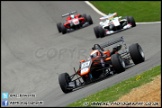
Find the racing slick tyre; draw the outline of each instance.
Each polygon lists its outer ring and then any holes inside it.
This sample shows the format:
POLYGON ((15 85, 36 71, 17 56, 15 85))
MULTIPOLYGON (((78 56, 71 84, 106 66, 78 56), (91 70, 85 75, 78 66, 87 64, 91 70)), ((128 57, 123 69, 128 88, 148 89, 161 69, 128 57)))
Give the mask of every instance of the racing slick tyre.
POLYGON ((65 34, 67 31, 63 24, 61 24, 60 28, 61 26, 61 30, 62 34, 65 34))
POLYGON ((80 15, 85 18, 85 23, 87 20, 87 15, 85 14, 80 15))
POLYGON ((93 24, 93 23, 92 19, 90 15, 88 15, 87 18, 86 18, 89 23, 89 24, 93 24))
POLYGON ((133 62, 135 63, 133 64, 138 64, 145 61, 145 56, 143 51, 141 47, 138 43, 134 43, 136 44, 131 44, 133 45, 129 46, 129 52, 133 62))
POLYGON ((100 26, 98 26, 99 35, 102 39, 105 35, 105 30, 100 26))
POLYGON ((132 16, 128 16, 127 19, 128 23, 131 23, 133 28, 134 26, 135 28, 136 24, 134 18, 132 16))
POLYGON ((72 81, 71 80, 70 77, 68 73, 63 73, 59 75, 59 84, 61 88, 64 93, 68 93, 72 91, 72 89, 68 88, 66 87, 68 87, 68 83, 72 81))
POLYGON ((125 63, 121 56, 118 54, 114 54, 111 56, 111 60, 113 68, 117 74, 118 73, 125 71, 125 63))
POLYGON ((100 37, 98 29, 98 26, 96 26, 95 28, 94 26, 94 31, 96 38, 99 38, 100 37))
POLYGON ((57 28, 60 34, 61 30, 61 23, 57 23, 57 28))

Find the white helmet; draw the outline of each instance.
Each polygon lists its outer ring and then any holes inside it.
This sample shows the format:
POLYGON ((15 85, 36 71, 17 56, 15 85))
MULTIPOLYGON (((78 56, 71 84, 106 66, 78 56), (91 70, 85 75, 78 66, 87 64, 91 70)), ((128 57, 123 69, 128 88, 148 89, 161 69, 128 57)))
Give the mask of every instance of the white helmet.
POLYGON ((70 15, 70 16, 73 20, 74 16, 74 15, 70 15))
POLYGON ((102 22, 98 23, 102 26, 105 24, 102 22))

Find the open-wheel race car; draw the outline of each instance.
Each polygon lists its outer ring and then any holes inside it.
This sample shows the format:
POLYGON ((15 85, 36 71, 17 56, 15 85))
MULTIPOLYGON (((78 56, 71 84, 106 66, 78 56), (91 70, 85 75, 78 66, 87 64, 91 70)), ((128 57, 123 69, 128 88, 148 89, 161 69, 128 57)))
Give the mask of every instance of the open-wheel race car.
POLYGON ((94 44, 94 45, 90 54, 90 55, 87 60, 81 60, 79 65, 79 69, 76 71, 74 67, 74 73, 73 75, 69 75, 67 72, 63 73, 60 74, 58 79, 60 87, 64 93, 68 93, 73 91, 74 90, 79 87, 84 87, 84 86, 96 81, 106 78, 115 74, 118 73, 124 72, 126 69, 126 68, 140 63, 145 61, 145 58, 144 53, 141 47, 138 43, 133 44, 128 47, 127 46, 125 42, 123 37, 120 37, 104 43, 102 44, 94 44), (111 50, 105 48, 111 47, 111 50))
POLYGON ((107 15, 100 18, 101 22, 100 20, 99 26, 94 27, 94 31, 96 38, 101 38, 107 36, 105 35, 109 35, 123 30, 137 26, 136 25, 136 23, 133 17, 132 16, 128 16, 124 17, 120 16, 117 17, 117 13, 115 12, 116 13, 111 13, 107 15))
POLYGON ((62 17, 66 17, 65 22, 63 23, 59 22, 58 24, 57 22, 57 28, 59 33, 65 34, 65 33, 73 31, 77 29, 85 27, 89 25, 93 24, 93 21, 90 15, 82 14, 77 14, 77 11, 73 11, 69 13, 67 13, 62 15, 62 17))

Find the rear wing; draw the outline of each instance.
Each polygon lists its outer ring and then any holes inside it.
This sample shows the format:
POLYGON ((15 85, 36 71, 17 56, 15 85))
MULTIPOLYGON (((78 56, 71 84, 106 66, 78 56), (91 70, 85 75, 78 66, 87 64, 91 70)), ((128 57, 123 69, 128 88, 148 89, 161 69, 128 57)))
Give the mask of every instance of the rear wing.
POLYGON ((124 39, 122 35, 121 37, 114 39, 110 41, 106 42, 102 44, 99 45, 103 48, 110 46, 119 42, 123 42, 124 44, 124 39))
POLYGON ((73 11, 69 13, 74 14, 78 12, 76 11, 73 11))
POLYGON ((111 13, 107 15, 100 18, 99 19, 101 20, 108 19, 112 18, 117 15, 116 11, 115 13, 111 13))
POLYGON ((62 15, 62 17, 64 17, 77 13, 77 11, 73 11, 62 15))
POLYGON ((70 15, 70 13, 65 13, 67 14, 63 14, 62 17, 65 17, 70 15))

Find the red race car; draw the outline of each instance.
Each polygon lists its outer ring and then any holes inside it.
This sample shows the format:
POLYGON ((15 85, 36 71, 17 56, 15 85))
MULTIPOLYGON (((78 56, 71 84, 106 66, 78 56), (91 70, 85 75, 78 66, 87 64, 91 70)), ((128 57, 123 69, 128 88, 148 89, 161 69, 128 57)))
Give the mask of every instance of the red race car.
POLYGON ((77 29, 85 27, 89 25, 93 24, 93 21, 90 15, 82 14, 77 14, 76 15, 77 11, 72 11, 74 12, 67 13, 62 15, 62 17, 66 17, 65 22, 66 23, 57 23, 57 27, 60 34, 62 31, 62 34, 64 34, 68 32, 73 31, 77 29))

